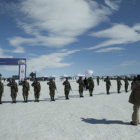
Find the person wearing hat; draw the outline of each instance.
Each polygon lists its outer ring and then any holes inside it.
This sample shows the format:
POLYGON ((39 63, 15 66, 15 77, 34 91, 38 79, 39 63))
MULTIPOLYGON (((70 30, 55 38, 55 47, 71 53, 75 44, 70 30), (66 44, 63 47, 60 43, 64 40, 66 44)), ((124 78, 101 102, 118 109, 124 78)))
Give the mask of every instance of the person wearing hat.
POLYGON ((107 76, 104 80, 106 83, 106 90, 107 94, 111 94, 109 92, 111 84, 109 76, 107 76))
POLYGON ((39 102, 40 93, 41 89, 41 87, 40 83, 36 77, 35 80, 32 84, 32 87, 34 87, 34 90, 35 102, 39 102))
POLYGON ((125 76, 124 83, 125 88, 125 92, 128 92, 128 87, 129 85, 128 78, 129 77, 125 76))
POLYGON ((120 93, 121 85, 122 85, 119 75, 117 78, 117 92, 120 93))
POLYGON ((91 77, 88 78, 88 83, 90 96, 93 96, 94 83, 93 78, 91 77))
POLYGON ((18 89, 17 83, 16 83, 14 78, 12 78, 12 82, 10 82, 6 85, 9 86, 11 89, 11 94, 12 102, 15 103, 16 103, 16 100, 18 89))
POLYGON ((69 80, 68 82, 68 77, 66 77, 66 79, 63 83, 64 87, 65 86, 64 90, 65 92, 65 96, 66 100, 69 99, 69 93, 71 89, 71 86, 69 80))
POLYGON ((46 84, 49 85, 50 95, 51 101, 55 101, 54 97, 55 95, 56 85, 54 81, 53 82, 53 78, 50 78, 50 81, 46 84))
POLYGON ((23 96, 24 102, 28 103, 26 102, 28 102, 28 98, 30 87, 29 83, 26 78, 25 78, 21 85, 22 85, 23 89, 22 87, 23 95, 23 96))
POLYGON ((0 77, 0 104, 2 104, 2 101, 1 101, 4 90, 4 86, 0 77))
POLYGON ((83 90, 85 86, 84 81, 83 83, 82 77, 78 77, 80 78, 77 80, 77 82, 79 85, 79 93, 80 97, 84 97, 83 94, 83 90))
POLYGON ((129 123, 132 125, 138 125, 139 123, 139 115, 140 101, 140 75, 138 75, 136 79, 131 86, 131 89, 132 91, 129 98, 129 102, 133 104, 133 108, 132 121, 129 123))

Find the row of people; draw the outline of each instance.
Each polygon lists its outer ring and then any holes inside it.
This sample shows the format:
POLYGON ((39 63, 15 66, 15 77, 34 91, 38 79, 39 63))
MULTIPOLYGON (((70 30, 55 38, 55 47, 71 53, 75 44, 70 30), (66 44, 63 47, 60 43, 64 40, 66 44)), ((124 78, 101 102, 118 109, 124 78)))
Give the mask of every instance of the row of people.
MULTIPOLYGON (((111 94, 109 92, 111 84, 109 76, 107 76, 104 80, 106 83, 106 88, 107 94, 111 94)), ((120 77, 118 76, 116 80, 117 80, 117 92, 120 93, 120 90, 122 85, 120 77)), ((128 88, 129 84, 128 79, 129 78, 125 77, 124 82, 125 92, 128 92, 128 88)))
MULTIPOLYGON (((17 83, 16 83, 14 78, 13 77, 12 82, 10 82, 6 85, 9 86, 11 89, 11 94, 12 102, 15 103, 16 103, 16 99, 18 91, 18 87, 17 83)), ((34 79, 36 80, 30 85, 34 88, 34 92, 35 102, 39 102, 39 100, 41 88, 40 81, 39 83, 38 79, 34 79)), ((30 87, 29 83, 25 77, 24 82, 21 83, 21 84, 23 88, 22 89, 24 102, 28 102, 28 97, 30 89, 30 87)), ((54 96, 55 98, 55 90, 57 90, 55 82, 53 79, 52 77, 49 82, 46 83, 49 85, 50 95, 51 101, 55 101, 54 96)), ((70 83, 68 80, 68 78, 65 78, 67 79, 63 82, 65 95, 65 99, 68 100, 69 98, 69 94, 70 90, 72 90, 70 83)), ((85 87, 85 83, 81 76, 80 78, 79 76, 79 80, 78 78, 77 82, 79 85, 79 96, 84 98, 83 93, 85 87)), ((88 88, 90 97, 91 96, 93 96, 94 85, 94 81, 92 77, 89 77, 87 80, 88 88)), ((108 77, 104 80, 106 83, 106 89, 108 95, 109 93, 110 87, 111 85, 110 78, 108 77)), ((1 102, 3 91, 4 93, 4 86, 1 80, 0 81, 0 104, 3 102, 1 102)), ((117 79, 118 91, 119 94, 120 92, 121 82, 119 76, 117 79)), ((128 85, 129 85, 127 77, 125 79, 125 90, 127 93, 128 85)))

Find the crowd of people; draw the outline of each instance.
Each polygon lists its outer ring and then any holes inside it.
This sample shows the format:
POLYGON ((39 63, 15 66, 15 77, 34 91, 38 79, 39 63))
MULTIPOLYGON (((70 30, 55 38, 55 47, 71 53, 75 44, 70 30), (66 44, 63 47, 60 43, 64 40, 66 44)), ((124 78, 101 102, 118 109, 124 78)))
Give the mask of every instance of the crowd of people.
MULTIPOLYGON (((80 78, 76 81, 79 86, 79 97, 84 97, 83 94, 84 89, 87 90, 89 90, 89 95, 92 96, 93 96, 94 85, 94 81, 92 77, 86 78, 85 77, 84 81, 82 77, 78 77, 80 78)), ((12 78, 12 81, 11 81, 6 85, 11 88, 11 93, 12 103, 16 103, 16 99, 18 91, 18 85, 14 78, 12 78)), ((27 79, 25 78, 23 82, 20 85, 22 86, 22 90, 24 102, 28 103, 28 98, 30 89, 30 85, 27 79)), ((35 102, 39 102, 40 93, 41 89, 41 86, 39 81, 36 77, 31 85, 34 89, 34 92, 35 102)), ((47 82, 47 84, 49 87, 50 93, 50 97, 51 101, 55 101, 55 91, 57 90, 56 86, 55 81, 53 78, 49 78, 51 79, 47 82)), ((64 88, 65 99, 68 100, 69 98, 70 89, 71 90, 72 90, 70 82, 68 77, 65 78, 67 79, 63 82, 64 88)), ((110 90, 111 82, 109 77, 107 76, 104 80, 105 83, 106 81, 106 90, 107 94, 110 94, 110 90)), ((4 90, 4 86, 2 81, 0 78, 0 104, 2 104, 2 101, 1 101, 4 90)), ((117 77, 117 89, 118 93, 120 93, 120 89, 122 84, 120 78, 121 77, 117 77)), ((127 93, 128 89, 128 85, 129 85, 128 79, 126 76, 124 80, 125 84, 125 90, 127 93)), ((100 81, 100 79, 101 78, 97 77, 97 85, 99 85, 100 81)))
MULTIPOLYGON (((133 104, 133 111, 131 124, 134 125, 138 125, 139 123, 139 116, 140 98, 140 75, 138 75, 138 76, 134 78, 131 84, 131 89, 132 91, 129 98, 129 102, 133 104)), ((79 96, 80 98, 84 97, 83 94, 84 89, 89 90, 89 95, 93 97, 94 81, 92 77, 89 77, 87 80, 86 77, 83 81, 82 77, 78 77, 80 78, 76 81, 79 85, 79 96)), ((18 91, 18 85, 14 78, 12 78, 12 82, 10 82, 6 85, 9 86, 11 89, 11 93, 12 103, 16 103, 16 99, 18 91)), ((41 85, 37 78, 36 77, 34 81, 31 85, 34 89, 34 92, 35 102, 39 102, 40 93, 41 89, 41 85)), ((21 83, 22 87, 23 97, 25 103, 27 103, 30 89, 30 85, 29 83, 26 78, 25 78, 23 82, 21 83)), ((55 91, 57 90, 55 82, 53 78, 50 78, 49 82, 46 83, 49 85, 50 95, 50 99, 51 101, 55 101, 55 91)), ((72 91, 71 85, 69 81, 68 77, 65 78, 67 79, 63 82, 64 88, 65 99, 68 100, 69 98, 69 93, 71 89, 72 91)), ((106 81, 106 92, 108 96, 110 94, 109 90, 110 91, 111 82, 109 76, 107 76, 104 80, 105 83, 106 81)), ((4 90, 4 85, 1 79, 0 80, 0 104, 2 104, 2 97, 4 90)), ((116 80, 117 80, 117 92, 120 93, 120 90, 122 85, 120 77, 118 76, 116 80)), ((129 84, 128 79, 129 78, 125 77, 124 82, 125 92, 128 92, 128 88, 129 84)), ((100 78, 98 77, 97 77, 97 84, 98 86, 100 82, 100 78)))

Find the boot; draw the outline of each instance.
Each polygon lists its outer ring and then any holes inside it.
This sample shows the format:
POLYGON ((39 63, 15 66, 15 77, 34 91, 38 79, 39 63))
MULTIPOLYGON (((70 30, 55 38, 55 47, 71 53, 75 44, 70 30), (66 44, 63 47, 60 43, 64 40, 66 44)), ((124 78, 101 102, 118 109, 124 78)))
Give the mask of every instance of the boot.
POLYGON ((37 98, 37 102, 39 102, 39 98, 37 98))
POLYGON ((35 102, 37 102, 37 98, 35 98, 35 102))
POLYGON ((139 124, 133 123, 131 120, 130 124, 133 125, 137 126, 139 124))
POLYGON ((91 92, 90 95, 91 96, 93 96, 91 92))
POLYGON ((16 103, 16 97, 14 100, 14 103, 16 103))
POLYGON ((27 104, 28 100, 28 97, 26 97, 25 101, 27 104))
POLYGON ((53 101, 55 101, 55 100, 53 96, 53 101))
POLYGON ((14 98, 12 98, 12 103, 14 103, 14 98))
POLYGON ((26 102, 25 96, 22 98, 24 98, 24 102, 26 102))
POLYGON ((70 99, 68 97, 68 95, 65 96, 66 100, 70 99))

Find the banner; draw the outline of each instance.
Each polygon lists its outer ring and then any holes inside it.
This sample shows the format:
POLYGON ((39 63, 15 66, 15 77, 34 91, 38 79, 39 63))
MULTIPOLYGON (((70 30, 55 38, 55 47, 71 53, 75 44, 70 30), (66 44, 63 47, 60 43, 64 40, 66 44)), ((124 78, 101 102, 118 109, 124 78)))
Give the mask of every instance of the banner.
POLYGON ((20 64, 19 67, 19 81, 24 81, 24 78, 26 78, 26 65, 24 64, 20 64))
POLYGON ((13 65, 26 64, 26 58, 0 58, 0 65, 13 65))

